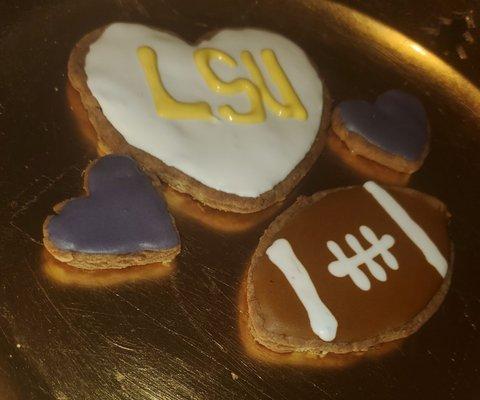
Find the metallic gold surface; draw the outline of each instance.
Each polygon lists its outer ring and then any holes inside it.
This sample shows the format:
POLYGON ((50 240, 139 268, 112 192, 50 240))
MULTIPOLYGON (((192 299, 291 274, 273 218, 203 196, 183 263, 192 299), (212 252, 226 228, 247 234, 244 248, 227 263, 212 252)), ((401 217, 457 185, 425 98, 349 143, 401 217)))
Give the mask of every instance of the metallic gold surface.
POLYGON ((455 11, 450 1, 370 2, 366 10, 381 17, 384 23, 336 3, 319 0, 180 1, 169 0, 23 1, 0 3, 0 269, 0 399, 209 399, 472 399, 480 397, 480 209, 480 93, 477 87, 423 45, 391 27, 415 33, 415 17, 419 26, 438 8, 455 11), (75 93, 67 97, 66 63, 70 49, 83 34, 103 24, 118 20, 143 22, 175 32, 191 40, 209 31, 226 26, 258 26, 280 32, 298 42, 318 65, 335 101, 350 97, 373 98, 382 91, 394 87, 408 89, 424 101, 432 127, 432 150, 423 168, 409 180, 386 173, 385 182, 395 180, 434 195, 446 202, 453 215, 451 230, 456 250, 455 270, 451 289, 442 307, 418 333, 409 338, 361 355, 305 360, 292 355, 277 356, 253 344, 246 329, 241 287, 249 257, 266 225, 299 194, 309 194, 322 189, 362 182, 369 167, 359 166, 337 146, 325 151, 311 172, 284 204, 248 219, 203 208, 189 198, 167 191, 167 199, 177 220, 184 247, 174 266, 150 266, 120 274, 84 274, 56 263, 46 255, 41 244, 41 225, 55 203, 81 193, 82 170, 98 151, 88 132, 88 122, 75 109, 75 93))

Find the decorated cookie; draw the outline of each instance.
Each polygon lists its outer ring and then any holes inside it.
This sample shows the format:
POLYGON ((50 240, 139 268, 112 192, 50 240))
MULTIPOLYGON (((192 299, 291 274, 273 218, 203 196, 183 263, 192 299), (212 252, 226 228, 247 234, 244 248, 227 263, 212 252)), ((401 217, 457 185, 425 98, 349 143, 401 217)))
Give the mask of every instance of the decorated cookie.
POLYGON ((450 285, 452 250, 447 231, 449 214, 444 204, 434 198, 411 189, 401 188, 384 188, 371 181, 364 185, 320 192, 308 198, 301 198, 275 220, 265 232, 252 258, 247 280, 247 295, 250 330, 256 341, 276 352, 304 352, 322 355, 330 352, 339 353, 365 350, 380 343, 397 339, 410 335, 422 326, 441 304, 450 285))
POLYGON ((407 186, 412 176, 411 174, 399 172, 364 157, 360 157, 354 154, 336 134, 331 131, 327 134, 328 157, 332 163, 332 168, 336 169, 337 173, 344 171, 359 181, 373 180, 378 183, 393 186, 407 186))
POLYGON ((420 168, 429 150, 429 126, 425 110, 419 100, 415 97, 399 90, 390 90, 379 96, 373 105, 361 100, 342 101, 335 109, 332 122, 333 130, 353 153, 374 161, 399 172, 412 173, 420 168))
POLYGON ((91 164, 85 172, 85 190, 88 195, 58 204, 54 209, 58 215, 49 216, 44 223, 44 246, 57 259, 79 268, 92 269, 123 268, 129 266, 171 261, 180 251, 180 240, 172 218, 161 195, 155 190, 147 176, 142 173, 133 159, 127 156, 111 155, 99 159, 91 164))
POLYGON ((77 268, 69 265, 54 258, 51 254, 44 250, 42 255, 41 270, 43 276, 58 285, 69 287, 100 288, 120 286, 137 283, 144 283, 154 281, 158 283, 165 278, 172 276, 176 268, 176 262, 174 261, 166 264, 158 263, 139 265, 124 268, 94 269, 96 270, 77 268))
POLYGON ((84 105, 95 128, 102 149, 112 153, 129 154, 153 175, 157 176, 178 191, 186 193, 207 205, 221 210, 245 213, 258 211, 284 199, 310 168, 323 148, 325 130, 329 122, 329 99, 321 79, 305 53, 296 44, 277 34, 256 29, 222 30, 193 46, 171 34, 137 24, 115 23, 86 35, 72 51, 69 62, 69 79, 80 94, 84 105))

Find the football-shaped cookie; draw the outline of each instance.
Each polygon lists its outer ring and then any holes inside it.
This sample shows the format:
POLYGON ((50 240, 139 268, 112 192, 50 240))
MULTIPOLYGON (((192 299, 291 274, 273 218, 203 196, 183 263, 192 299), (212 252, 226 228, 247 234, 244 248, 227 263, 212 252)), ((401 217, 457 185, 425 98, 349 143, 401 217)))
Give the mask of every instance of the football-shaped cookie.
POLYGON ((205 204, 218 209, 244 213, 258 211, 284 199, 310 168, 323 148, 325 130, 329 122, 329 102, 327 92, 317 72, 304 52, 294 43, 278 34, 254 29, 222 30, 193 46, 173 35, 138 24, 114 23, 86 35, 74 48, 70 57, 68 71, 71 84, 80 92, 83 104, 97 133, 101 148, 110 153, 128 154, 137 160, 143 168, 177 190, 188 194, 205 204))
POLYGON ((180 251, 179 235, 163 198, 152 185, 148 177, 141 172, 134 160, 127 156, 110 155, 99 159, 89 165, 85 172, 83 184, 88 195, 66 201, 55 206, 56 215, 47 217, 43 227, 45 247, 55 258, 76 267, 87 269, 123 268, 129 266, 171 261, 180 251))
POLYGON ((444 204, 432 197, 408 188, 383 188, 372 181, 361 186, 351 187, 320 192, 308 198, 301 198, 275 220, 265 232, 252 258, 247 281, 247 295, 250 330, 257 342, 277 352, 304 352, 322 355, 329 352, 340 353, 365 350, 378 344, 407 336, 419 329, 438 308, 448 290, 451 274, 452 249, 447 230, 449 214, 444 204))

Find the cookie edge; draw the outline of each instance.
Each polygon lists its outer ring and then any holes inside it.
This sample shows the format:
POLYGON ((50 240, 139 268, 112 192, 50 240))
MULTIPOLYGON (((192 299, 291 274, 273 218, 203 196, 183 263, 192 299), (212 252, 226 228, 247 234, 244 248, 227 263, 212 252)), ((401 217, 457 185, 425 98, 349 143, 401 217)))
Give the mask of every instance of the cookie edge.
MULTIPOLYGON (((173 247, 157 251, 151 250, 145 250, 137 253, 115 254, 88 253, 64 250, 57 247, 50 238, 48 226, 54 215, 48 215, 43 224, 43 242, 44 246, 51 255, 58 260, 78 268, 89 270, 112 269, 120 269, 132 266, 143 265, 157 263, 167 263, 173 261, 180 252, 181 248, 180 236, 173 217, 168 211, 174 229, 178 238, 179 244, 173 247)), ((53 209, 56 214, 60 213, 62 208, 70 201, 79 198, 90 196, 88 185, 89 173, 91 169, 102 157, 90 162, 83 174, 83 186, 84 194, 74 198, 68 199, 54 205, 53 209)), ((152 185, 159 196, 162 196, 158 188, 152 185)))
MULTIPOLYGON (((331 99, 326 85, 315 64, 310 61, 322 83, 323 93, 323 108, 319 128, 314 141, 305 156, 285 178, 271 189, 256 197, 245 197, 216 190, 202 183, 174 167, 169 166, 160 160, 146 152, 130 145, 108 120, 102 112, 100 105, 88 87, 85 69, 85 60, 91 44, 97 41, 110 24, 86 34, 79 40, 71 51, 68 63, 68 76, 72 85, 80 94, 82 103, 96 132, 100 148, 107 153, 122 154, 129 155, 145 168, 153 180, 161 180, 177 191, 187 194, 204 204, 215 209, 239 213, 251 213, 259 211, 284 200, 293 190, 311 169, 324 148, 331 115, 331 99)), ((217 31, 212 31, 197 40, 193 45, 198 42, 217 31)))
MULTIPOLYGON (((338 343, 325 342, 318 338, 310 340, 305 340, 281 334, 273 334, 265 329, 261 310, 255 297, 253 281, 253 271, 256 267, 259 259, 263 256, 278 231, 296 214, 305 207, 319 201, 326 196, 334 192, 351 189, 357 186, 351 186, 342 188, 330 189, 316 193, 309 197, 299 197, 295 203, 276 218, 264 232, 251 258, 247 278, 247 296, 248 322, 250 331, 255 341, 273 351, 280 353, 288 353, 295 352, 306 353, 317 356, 323 356, 329 353, 335 353, 339 354, 365 351, 382 343, 388 342, 407 337, 419 330, 438 309, 443 302, 451 283, 454 256, 453 245, 450 240, 450 261, 446 276, 439 288, 426 306, 413 318, 400 327, 386 331, 362 341, 338 343)), ((450 218, 450 214, 445 204, 437 198, 410 188, 394 187, 385 186, 388 190, 404 192, 422 199, 445 214, 447 222, 450 218)))
POLYGON ((373 144, 367 140, 360 134, 354 131, 348 130, 343 120, 339 106, 336 106, 332 114, 331 130, 338 136, 351 152, 355 154, 376 162, 382 165, 398 172, 410 174, 419 170, 422 166, 430 150, 430 137, 431 139, 430 125, 428 125, 428 136, 427 143, 422 153, 418 159, 414 160, 409 160, 399 155, 388 152, 373 144))

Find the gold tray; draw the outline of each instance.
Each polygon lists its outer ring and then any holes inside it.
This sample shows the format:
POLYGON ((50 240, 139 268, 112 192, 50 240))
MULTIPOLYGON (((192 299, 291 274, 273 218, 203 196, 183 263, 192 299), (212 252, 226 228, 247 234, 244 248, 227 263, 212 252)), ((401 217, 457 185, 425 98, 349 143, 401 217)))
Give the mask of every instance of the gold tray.
MULTIPOLYGON (((16 7, 0 5, 0 217, 1 288, 0 293, 0 399, 211 399, 480 399, 480 294, 480 157, 480 90, 429 50, 385 24, 345 6, 322 0, 177 1, 171 0, 49 1, 19 1, 16 7), (120 20, 144 22, 169 30, 192 40, 210 30, 230 26, 258 26, 283 33, 301 45, 318 65, 335 101, 351 97, 372 98, 389 88, 404 88, 418 95, 426 104, 433 132, 432 150, 423 168, 407 184, 445 200, 453 215, 452 234, 456 249, 455 271, 451 288, 443 306, 418 333, 407 339, 363 354, 302 360, 292 355, 278 356, 254 345, 246 332, 242 285, 249 257, 267 224, 298 195, 364 181, 369 168, 352 165, 351 155, 327 149, 307 177, 284 204, 252 216, 235 216, 206 209, 187 197, 167 189, 166 196, 176 218, 184 248, 175 265, 143 267, 122 272, 82 273, 54 262, 42 249, 41 225, 55 203, 81 193, 81 171, 97 153, 84 116, 78 113, 78 100, 67 85, 66 64, 70 49, 83 34, 107 22, 120 20)), ((364 5, 368 11, 408 30, 438 8, 452 10, 454 2, 411 1, 388 5, 376 1, 364 5)), ((391 183, 402 177, 386 175, 383 179, 391 183)))

